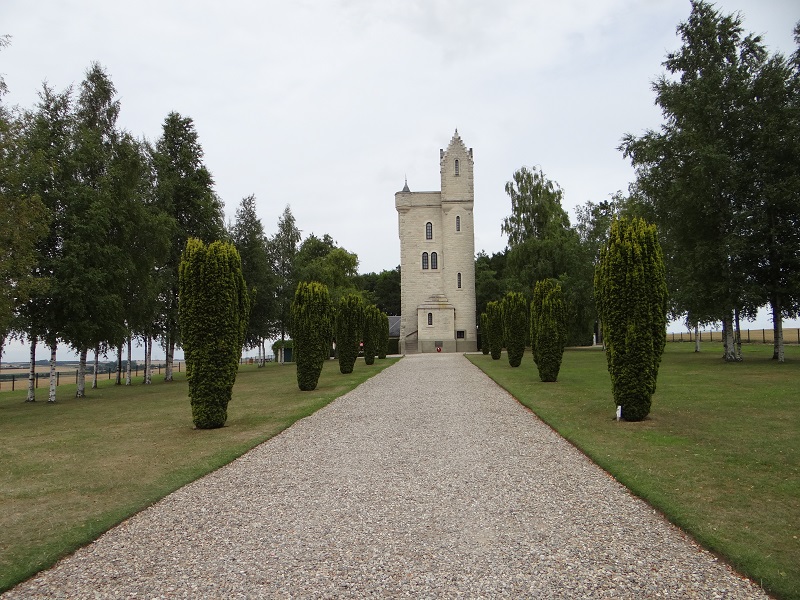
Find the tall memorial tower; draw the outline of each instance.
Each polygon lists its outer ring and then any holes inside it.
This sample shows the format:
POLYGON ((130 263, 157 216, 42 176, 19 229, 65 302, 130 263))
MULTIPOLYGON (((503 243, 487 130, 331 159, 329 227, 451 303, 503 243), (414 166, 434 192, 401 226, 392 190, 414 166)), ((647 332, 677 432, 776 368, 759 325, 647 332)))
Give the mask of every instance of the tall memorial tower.
POLYGON ((399 350, 401 354, 424 352, 464 352, 477 350, 473 207, 474 203, 473 151, 465 146, 456 130, 446 150, 440 150, 441 192, 411 192, 407 183, 403 190, 395 194, 395 204, 398 212, 401 253, 401 316, 399 350))

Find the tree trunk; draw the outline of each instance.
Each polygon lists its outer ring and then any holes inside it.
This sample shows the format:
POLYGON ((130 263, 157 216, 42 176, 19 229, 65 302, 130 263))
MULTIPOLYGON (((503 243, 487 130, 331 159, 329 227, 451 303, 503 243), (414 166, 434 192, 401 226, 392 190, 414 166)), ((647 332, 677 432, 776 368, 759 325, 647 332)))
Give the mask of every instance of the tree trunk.
POLYGON ((76 394, 77 399, 85 397, 86 361, 87 359, 88 349, 83 347, 80 352, 79 360, 77 385, 76 394))
POLYGON ((173 381, 173 367, 174 353, 175 345, 172 337, 170 336, 167 341, 166 347, 165 374, 164 381, 169 382, 173 381))
POLYGON ((57 381, 56 364, 56 356, 57 344, 53 342, 50 347, 50 361, 49 386, 48 403, 55 403, 56 399, 56 385, 57 381))
POLYGON ((773 356, 772 359, 782 363, 785 361, 784 350, 783 329, 782 324, 782 308, 779 295, 775 294, 771 300, 773 324, 774 342, 773 356))
POLYGON ((701 351, 701 347, 699 333, 699 323, 695 323, 694 333, 695 339, 695 353, 699 353, 701 351))
POLYGON ((123 358, 122 360, 123 347, 120 343, 117 349, 119 351, 117 352, 118 356, 117 365, 115 385, 121 385, 121 380, 122 366, 123 358))
POLYGON ((736 359, 738 361, 743 361, 742 350, 741 332, 740 325, 740 315, 739 310, 737 307, 734 312, 735 316, 735 337, 736 359))
POLYGON ((130 386, 132 383, 132 334, 127 337, 127 354, 126 377, 126 386, 130 386))
POLYGON ((26 402, 35 402, 35 374, 36 352, 37 340, 36 336, 31 336, 30 345, 30 362, 28 384, 28 388, 26 402))
POLYGON ((732 319, 732 315, 728 314, 722 321, 723 327, 723 342, 724 352, 723 357, 726 362, 736 362, 736 357, 732 319))
POLYGON ((94 373, 93 373, 91 389, 97 389, 98 379, 99 357, 99 349, 95 347, 94 354, 94 373))
POLYGON ((152 336, 148 334, 146 338, 145 346, 146 350, 145 361, 145 378, 144 383, 147 385, 151 384, 152 380, 152 364, 151 364, 153 340, 152 336))

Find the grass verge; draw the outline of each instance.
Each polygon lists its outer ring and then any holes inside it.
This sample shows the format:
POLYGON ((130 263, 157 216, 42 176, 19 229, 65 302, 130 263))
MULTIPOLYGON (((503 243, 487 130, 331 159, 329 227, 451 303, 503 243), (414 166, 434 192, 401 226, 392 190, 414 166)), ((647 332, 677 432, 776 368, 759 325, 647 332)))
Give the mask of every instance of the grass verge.
POLYGON ((797 393, 800 380, 800 347, 787 345, 785 365, 771 361, 771 346, 744 346, 744 362, 737 364, 723 363, 721 344, 704 344, 701 353, 693 353, 693 344, 667 344, 650 416, 641 423, 616 422, 609 375, 603 351, 587 349, 567 350, 557 383, 543 383, 528 352, 520 368, 510 368, 505 355, 497 362, 488 356, 474 355, 468 357, 506 390, 638 496, 664 513, 670 520, 772 594, 782 598, 800 598, 800 400, 797 393))
POLYGON ((351 375, 340 375, 337 361, 326 361, 317 389, 311 392, 298 391, 295 365, 240 366, 225 428, 213 430, 193 430, 185 374, 176 374, 176 381, 169 384, 155 378, 153 385, 114 386, 112 381, 103 381, 83 399, 74 399, 75 385, 58 386, 56 404, 46 403, 47 389, 39 389, 40 402, 24 403, 25 391, 5 392, 0 395, 0 592, 7 589, 96 538, 106 530, 186 484, 222 466, 349 391, 398 359, 385 359, 368 366, 360 359, 351 375))

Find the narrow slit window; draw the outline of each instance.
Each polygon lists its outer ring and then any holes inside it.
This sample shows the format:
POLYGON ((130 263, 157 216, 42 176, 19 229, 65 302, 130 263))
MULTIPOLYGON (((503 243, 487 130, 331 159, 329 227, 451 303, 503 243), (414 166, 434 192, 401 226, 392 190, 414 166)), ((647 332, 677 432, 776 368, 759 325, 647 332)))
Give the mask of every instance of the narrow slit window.
POLYGON ((430 256, 431 268, 432 269, 438 269, 438 256, 436 252, 432 252, 430 256))
POLYGON ((432 224, 431 222, 427 222, 425 228, 426 236, 426 240, 432 240, 432 224))
POLYGON ((460 232, 461 230, 461 221, 460 216, 456 216, 455 225, 456 232, 460 232))
POLYGON ((455 159, 454 168, 455 166, 455 175, 459 177, 460 171, 459 159, 455 159))
POLYGON ((462 288, 462 276, 460 272, 458 273, 457 274, 457 288, 460 289, 462 288))
POLYGON ((433 324, 433 317, 432 313, 429 312, 427 316, 427 321, 429 326, 432 326, 433 324))
POLYGON ((429 259, 428 254, 429 253, 425 252, 422 255, 422 269, 426 271, 429 267, 429 259))

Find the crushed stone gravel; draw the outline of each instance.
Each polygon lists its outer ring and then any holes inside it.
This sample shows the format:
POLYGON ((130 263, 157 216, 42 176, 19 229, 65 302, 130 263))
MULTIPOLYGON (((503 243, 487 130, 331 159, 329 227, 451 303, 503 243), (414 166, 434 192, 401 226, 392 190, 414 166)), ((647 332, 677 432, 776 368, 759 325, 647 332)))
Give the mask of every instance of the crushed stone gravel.
POLYGON ((101 536, 94 542, 3 595, 3 600, 43 598, 333 598, 348 597, 479 598, 767 598, 758 587, 704 550, 545 425, 461 355, 409 355, 344 396, 225 467, 177 491, 101 536))

